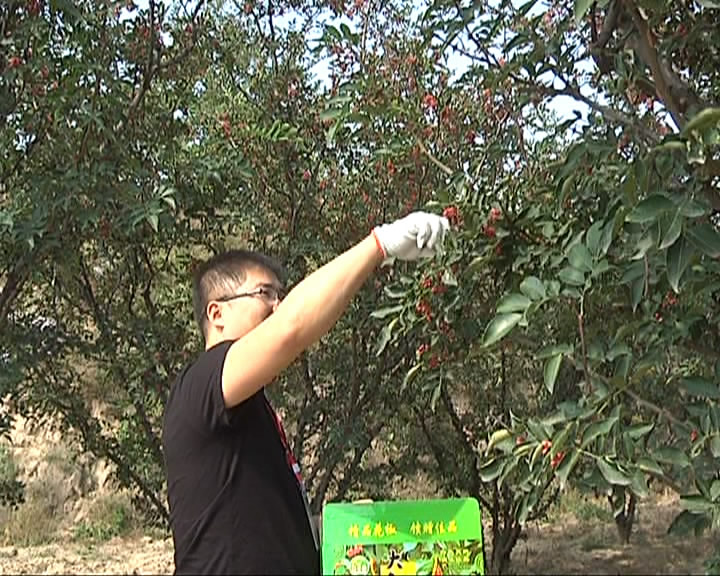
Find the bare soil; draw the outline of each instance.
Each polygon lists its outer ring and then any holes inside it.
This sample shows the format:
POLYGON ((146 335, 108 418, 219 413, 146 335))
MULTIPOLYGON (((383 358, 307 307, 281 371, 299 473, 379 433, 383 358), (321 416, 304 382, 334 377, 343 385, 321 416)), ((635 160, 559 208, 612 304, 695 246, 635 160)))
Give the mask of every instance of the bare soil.
MULTIPOLYGON (((512 571, 519 574, 703 574, 703 561, 717 544, 718 535, 708 535, 699 539, 666 536, 666 528, 679 509, 676 497, 662 497, 641 507, 630 544, 626 546, 619 544, 614 525, 597 519, 582 521, 568 513, 550 523, 534 524, 527 527, 527 538, 518 543, 513 553, 512 571)), ((7 546, 0 548, 0 574, 168 574, 173 572, 173 552, 171 539, 153 539, 147 536, 136 535, 122 539, 118 538, 102 544, 92 545, 69 542, 26 548, 7 546)))

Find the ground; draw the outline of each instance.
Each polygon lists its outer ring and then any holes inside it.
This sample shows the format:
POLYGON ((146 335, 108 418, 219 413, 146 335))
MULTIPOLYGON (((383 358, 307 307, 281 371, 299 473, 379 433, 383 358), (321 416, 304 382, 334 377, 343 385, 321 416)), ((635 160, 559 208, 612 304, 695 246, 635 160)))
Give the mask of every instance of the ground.
MULTIPOLYGON (((518 544, 513 554, 513 572, 539 574, 703 574, 703 560, 708 557, 713 544, 709 535, 701 539, 666 536, 666 527, 679 509, 677 498, 665 494, 642 506, 630 544, 626 546, 619 544, 612 521, 577 508, 554 515, 551 522, 527 526, 527 537, 518 544)), ((116 538, 104 543, 92 545, 69 542, 26 548, 7 546, 0 548, 0 573, 69 574, 167 574, 173 571, 172 544, 168 538, 153 538, 136 534, 125 538, 116 538)), ((593 510, 602 511, 600 505, 593 510)))

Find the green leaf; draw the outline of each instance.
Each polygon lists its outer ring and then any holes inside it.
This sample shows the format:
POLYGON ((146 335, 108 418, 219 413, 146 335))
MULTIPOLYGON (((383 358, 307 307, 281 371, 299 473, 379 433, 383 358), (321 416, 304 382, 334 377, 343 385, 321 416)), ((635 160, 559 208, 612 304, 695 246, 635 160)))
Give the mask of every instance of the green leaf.
POLYGON ((574 286, 582 286, 585 284, 585 280, 583 272, 575 268, 571 267, 564 267, 558 274, 558 278, 566 284, 574 286))
POLYGON ((568 260, 571 266, 574 268, 584 272, 588 272, 592 270, 592 256, 587 246, 581 243, 577 243, 571 248, 568 256, 568 260))
POLYGON ((645 476, 640 470, 635 470, 631 478, 631 488, 634 493, 643 499, 649 495, 647 481, 645 476))
POLYGON ((680 236, 682 229, 683 218, 681 209, 678 209, 673 216, 671 223, 659 245, 659 249, 662 250, 674 244, 680 236))
POLYGON ((636 463, 637 468, 645 472, 661 476, 665 473, 660 466, 655 460, 645 457, 639 457, 636 463))
POLYGON ((370 317, 378 319, 382 319, 399 312, 403 310, 404 306, 402 305, 397 305, 395 306, 383 308, 379 310, 373 311, 370 315, 370 317))
POLYGON ((546 293, 545 288, 542 282, 535 276, 526 277, 521 283, 520 288, 521 292, 531 299, 534 300, 540 300, 546 297, 546 293))
POLYGON ((613 416, 602 421, 592 423, 586 430, 583 436, 582 445, 584 447, 591 443, 595 439, 600 436, 607 436, 618 421, 618 416, 613 416))
POLYGON ((684 127, 682 133, 685 136, 694 131, 701 131, 716 124, 720 123, 720 108, 713 108, 709 107, 704 109, 694 116, 684 127))
POLYGON ((690 394, 696 396, 707 398, 716 399, 720 399, 720 387, 705 378, 699 377, 686 377, 681 381, 680 386, 690 394))
POLYGON ((610 220, 604 227, 603 229, 599 247, 599 256, 605 256, 611 246, 614 234, 614 229, 615 225, 614 220, 610 220))
POLYGON ((627 428, 624 433, 628 435, 631 439, 637 439, 641 438, 650 432, 655 426, 654 422, 649 424, 632 426, 627 428))
POLYGON ((717 434, 710 439, 710 450, 714 458, 720 458, 720 434, 717 434))
POLYGON ((599 254, 599 246, 602 233, 602 221, 596 221, 588 230, 586 236, 587 248, 593 255, 598 256, 599 254))
POLYGON ((693 494, 691 495, 681 496, 680 501, 681 505, 688 511, 692 513, 705 513, 710 511, 714 508, 715 504, 700 494, 693 494))
POLYGON ((407 374, 405 376, 401 385, 400 391, 403 392, 407 386, 414 378, 416 374, 420 371, 422 367, 422 363, 418 363, 408 370, 407 374))
POLYGON ((545 359, 560 354, 566 354, 568 355, 573 353, 573 346, 566 344, 558 344, 544 347, 535 354, 536 359, 545 359))
POLYGON ((147 215, 146 219, 149 224, 155 233, 159 232, 158 231, 158 227, 159 221, 158 215, 154 213, 152 213, 147 215))
POLYGON ((575 0, 574 9, 574 16, 576 24, 580 22, 583 18, 589 9, 593 2, 593 0, 575 0))
POLYGON ((696 199, 687 199, 683 203, 681 207, 682 214, 687 218, 699 218, 706 215, 710 210, 709 205, 705 203, 701 202, 696 199))
POLYGON ((668 280, 674 292, 679 293, 679 284, 683 274, 690 262, 692 254, 690 249, 683 236, 668 249, 666 258, 667 262, 667 274, 668 280))
POLYGON ((674 207, 673 202, 664 195, 657 194, 648 197, 636 205, 636 207, 630 212, 626 218, 626 222, 637 223, 644 223, 654 221, 658 216, 674 207))
POLYGON ((603 459, 602 457, 597 460, 598 467, 604 478, 612 485, 627 486, 631 484, 631 479, 617 468, 617 467, 613 462, 612 464, 603 459))
POLYGON ((687 230, 686 234, 688 238, 699 250, 712 258, 716 258, 720 257, 720 233, 715 227, 708 223, 703 223, 687 230))
POLYGON ((631 301, 633 312, 635 312, 644 294, 645 280, 644 278, 639 278, 632 283, 631 288, 631 301))
POLYGON ((493 459, 479 469, 479 473, 480 477, 483 482, 488 483, 493 481, 501 475, 504 465, 504 460, 493 459))
POLYGON ((706 516, 702 515, 694 514, 686 510, 684 510, 674 518, 667 532, 671 535, 682 536, 686 536, 692 532, 696 536, 700 536, 709 525, 709 521, 706 516))
POLYGON ((710 498, 714 501, 716 501, 720 499, 720 480, 715 479, 712 483, 710 489, 710 498))
POLYGON ((385 349, 390 340, 392 335, 392 331, 399 318, 394 318, 391 322, 384 326, 380 334, 378 341, 376 356, 379 357, 385 349))
POLYGON ((487 347, 499 341, 513 329, 520 321, 523 317, 523 314, 517 313, 512 313, 510 314, 501 314, 496 316, 487 327, 483 339, 483 346, 487 347))
POLYGON ((689 458, 685 453, 678 449, 673 447, 662 447, 655 450, 653 454, 658 461, 674 465, 683 468, 689 467, 691 463, 689 458))
POLYGON ((497 445, 503 442, 512 437, 512 435, 510 431, 506 429, 502 429, 494 431, 490 438, 486 449, 487 454, 497 445))
POLYGON ((509 294, 501 299, 497 306, 497 313, 502 314, 516 312, 523 312, 531 305, 531 300, 522 294, 509 294))
POLYGON ((577 450, 571 450, 571 454, 569 458, 567 454, 564 459, 556 471, 556 473, 562 484, 566 483, 569 476, 572 471, 575 467, 578 461, 581 456, 581 452, 577 450))
POLYGON ((550 358, 546 362, 544 368, 544 383, 546 388, 550 394, 553 394, 555 382, 558 374, 562 359, 562 354, 558 354, 550 358))

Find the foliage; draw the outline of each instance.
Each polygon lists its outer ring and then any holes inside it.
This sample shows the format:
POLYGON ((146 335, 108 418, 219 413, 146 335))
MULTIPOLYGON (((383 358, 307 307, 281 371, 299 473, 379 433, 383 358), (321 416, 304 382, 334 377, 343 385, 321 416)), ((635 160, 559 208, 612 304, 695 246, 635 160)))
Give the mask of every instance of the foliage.
POLYGON ((107 494, 92 502, 92 506, 88 512, 87 518, 75 525, 73 529, 73 538, 80 541, 103 542, 115 537, 122 536, 128 533, 133 528, 133 514, 131 504, 128 498, 121 494, 107 494))
POLYGON ((0 506, 15 508, 24 501, 24 485, 19 478, 19 471, 14 458, 10 450, 4 445, 0 444, 0 506))
POLYGON ((11 2, 0 7, 3 42, 0 59, 0 392, 18 412, 37 418, 53 416, 91 452, 114 463, 121 484, 132 489, 139 509, 162 524, 167 518, 159 437, 163 407, 173 377, 200 348, 190 312, 189 275, 197 259, 231 246, 251 246, 282 258, 292 283, 365 235, 374 224, 420 208, 447 214, 454 227, 440 260, 381 269, 322 344, 310 350, 270 390, 288 414, 293 445, 304 465, 315 512, 329 499, 394 497, 398 478, 425 478, 416 496, 468 494, 479 498, 492 521, 490 570, 502 573, 526 521, 544 516, 560 490, 571 486, 608 495, 621 538, 629 539, 635 507, 657 482, 679 491, 686 507, 671 530, 698 532, 719 521, 720 329, 718 322, 720 81, 718 10, 712 3, 584 2, 525 3, 440 0, 424 5, 367 2, 146 2, 11 2))

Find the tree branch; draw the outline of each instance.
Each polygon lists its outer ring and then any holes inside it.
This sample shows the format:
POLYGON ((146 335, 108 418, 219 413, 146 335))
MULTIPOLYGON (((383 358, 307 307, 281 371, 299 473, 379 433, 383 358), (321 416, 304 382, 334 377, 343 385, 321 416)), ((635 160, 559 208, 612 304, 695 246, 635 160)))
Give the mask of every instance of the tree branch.
POLYGON ((681 112, 680 107, 668 85, 668 79, 665 75, 666 67, 661 66, 657 52, 654 47, 655 38, 650 30, 646 21, 632 0, 623 0, 626 7, 636 27, 638 44, 636 48, 641 57, 650 68, 658 95, 664 102, 679 129, 685 125, 685 120, 681 112))

